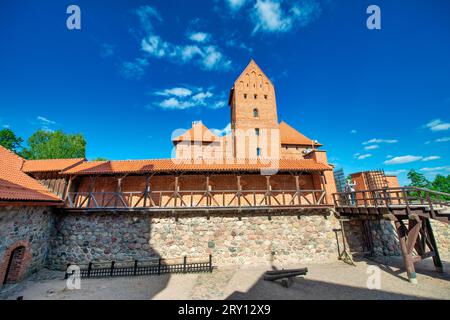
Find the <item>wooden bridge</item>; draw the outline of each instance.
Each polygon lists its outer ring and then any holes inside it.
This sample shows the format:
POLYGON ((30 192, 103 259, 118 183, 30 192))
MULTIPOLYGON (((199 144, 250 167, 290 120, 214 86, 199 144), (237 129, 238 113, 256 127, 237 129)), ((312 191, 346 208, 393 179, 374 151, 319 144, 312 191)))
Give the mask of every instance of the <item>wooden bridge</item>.
POLYGON ((450 194, 422 188, 410 187, 399 187, 397 188, 387 188, 338 193, 333 195, 336 211, 341 218, 348 219, 362 219, 364 227, 364 235, 369 246, 373 246, 372 234, 370 228, 367 228, 367 221, 385 219, 394 223, 408 276, 410 282, 417 283, 414 263, 432 257, 437 271, 442 272, 442 264, 433 232, 430 222, 430 218, 446 223, 450 223, 450 194))

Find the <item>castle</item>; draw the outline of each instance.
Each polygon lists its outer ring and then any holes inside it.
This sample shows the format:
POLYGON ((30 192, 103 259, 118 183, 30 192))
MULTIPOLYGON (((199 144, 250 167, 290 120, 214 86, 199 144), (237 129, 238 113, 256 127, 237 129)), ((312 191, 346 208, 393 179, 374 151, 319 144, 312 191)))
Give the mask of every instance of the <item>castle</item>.
MULTIPOLYGON (((89 262, 128 261, 178 257, 201 258, 212 254, 214 265, 261 263, 282 266, 290 263, 334 261, 337 257, 338 243, 334 230, 340 225, 333 213, 333 195, 336 191, 332 166, 328 163, 326 153, 319 142, 308 138, 284 122, 278 123, 275 89, 272 83, 256 63, 252 60, 235 82, 229 94, 231 132, 224 136, 216 136, 201 122, 194 123, 191 129, 173 139, 176 157, 172 159, 160 159, 116 161, 89 161, 78 159, 25 160, 0 146, 0 284, 17 281, 45 266, 54 269, 64 269, 69 264, 85 264, 89 262)), ((381 221, 372 231, 380 236, 374 245, 383 254, 399 254, 395 236, 385 231, 385 225, 381 221)), ((363 247, 358 230, 352 241, 363 247)))

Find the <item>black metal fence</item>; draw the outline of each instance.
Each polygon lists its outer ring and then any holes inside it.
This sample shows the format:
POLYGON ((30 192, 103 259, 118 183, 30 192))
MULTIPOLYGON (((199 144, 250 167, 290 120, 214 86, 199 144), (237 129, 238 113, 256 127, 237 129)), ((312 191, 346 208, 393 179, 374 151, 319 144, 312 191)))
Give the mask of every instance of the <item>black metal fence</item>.
MULTIPOLYGON (((158 275, 172 273, 199 273, 212 272, 213 268, 212 263, 212 255, 209 255, 209 260, 206 262, 190 262, 189 264, 185 256, 182 263, 178 263, 170 264, 165 262, 165 259, 158 259, 157 263, 154 262, 157 260, 151 260, 128 262, 117 262, 121 265, 116 267, 116 262, 112 261, 110 264, 103 263, 95 264, 91 262, 87 265, 87 268, 80 268, 80 272, 79 276, 82 278, 93 278, 116 277, 130 276, 153 275, 158 275)), ((66 280, 70 276, 76 274, 75 270, 69 273, 68 271, 71 264, 68 264, 65 275, 66 280)))

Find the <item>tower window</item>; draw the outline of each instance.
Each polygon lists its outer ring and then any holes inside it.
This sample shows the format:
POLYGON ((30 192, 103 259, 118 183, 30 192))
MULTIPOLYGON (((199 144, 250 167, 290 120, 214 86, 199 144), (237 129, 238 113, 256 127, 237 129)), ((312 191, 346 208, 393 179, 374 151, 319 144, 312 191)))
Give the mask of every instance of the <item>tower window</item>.
POLYGON ((266 95, 264 95, 264 97, 267 101, 268 96, 266 95))
POLYGON ((255 132, 256 136, 259 136, 260 134, 260 129, 259 128, 255 128, 255 132))
POLYGON ((244 99, 247 99, 247 94, 244 94, 244 99))
POLYGON ((260 148, 257 148, 256 151, 258 158, 261 154, 261 152, 260 148))
POLYGON ((254 99, 257 99, 257 94, 254 94, 254 99))
POLYGON ((257 108, 254 108, 253 111, 253 116, 256 118, 260 117, 259 116, 259 112, 257 108))

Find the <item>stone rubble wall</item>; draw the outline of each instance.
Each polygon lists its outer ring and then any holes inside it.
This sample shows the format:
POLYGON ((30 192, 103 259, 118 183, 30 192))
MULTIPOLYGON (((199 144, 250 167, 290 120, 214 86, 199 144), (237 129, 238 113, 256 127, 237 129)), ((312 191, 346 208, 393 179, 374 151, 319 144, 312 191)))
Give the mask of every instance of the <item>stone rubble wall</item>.
POLYGON ((53 225, 52 208, 39 206, 6 206, 0 208, 0 263, 8 264, 8 261, 4 261, 4 254, 18 243, 29 243, 31 251, 31 261, 25 273, 27 275, 35 272, 42 268, 45 264, 50 241, 49 239, 53 225))
MULTIPOLYGON (((401 252, 394 223, 386 220, 371 220, 372 236, 374 243, 375 254, 379 256, 400 256, 401 252)), ((435 220, 430 220, 433 231, 441 258, 450 258, 450 225, 446 223, 435 220)), ((346 232, 347 240, 352 252, 362 252, 365 250, 362 229, 360 220, 352 220, 345 223, 344 227, 346 232)))
POLYGON ((204 215, 190 214, 175 216, 137 213, 88 213, 66 213, 62 215, 57 215, 55 232, 52 236, 52 247, 48 259, 49 267, 62 268, 68 263, 84 264, 90 261, 111 261, 142 260, 159 257, 166 258, 179 258, 185 256, 189 258, 206 259, 212 253, 214 265, 269 263, 276 265, 303 262, 321 262, 334 261, 337 257, 336 234, 331 230, 339 226, 333 215, 328 215, 325 219, 324 214, 296 215, 274 215, 270 217, 266 214, 246 216, 241 213, 234 215, 212 215, 208 218, 204 215))

